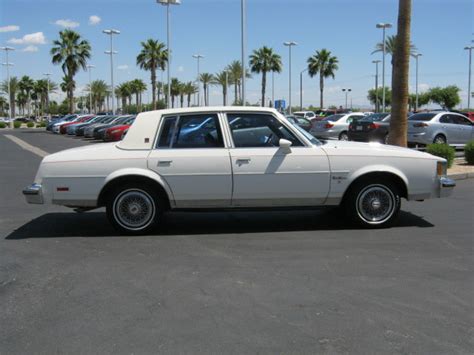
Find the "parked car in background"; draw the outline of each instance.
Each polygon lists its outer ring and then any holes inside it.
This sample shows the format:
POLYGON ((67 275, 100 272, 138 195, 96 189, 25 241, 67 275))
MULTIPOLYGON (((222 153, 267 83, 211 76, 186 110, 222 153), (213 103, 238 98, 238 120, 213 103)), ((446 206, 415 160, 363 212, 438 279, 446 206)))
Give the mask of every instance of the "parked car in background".
POLYGON ((80 115, 82 116, 78 116, 77 120, 74 120, 70 122, 65 123, 60 125, 59 132, 61 134, 66 134, 67 132, 67 128, 71 125, 82 123, 88 120, 94 116, 86 115, 84 116, 80 115))
POLYGON ((126 116, 121 116, 116 120, 109 124, 106 124, 95 129, 93 135, 94 135, 94 139, 103 139, 105 135, 105 131, 109 128, 119 125, 123 125, 124 124, 132 118, 134 116, 128 115, 124 115, 126 116))
POLYGON ((425 145, 433 143, 446 143, 452 146, 458 147, 462 147, 470 140, 474 138, 474 124, 465 116, 458 113, 446 111, 438 112, 438 111, 433 112, 419 113, 413 115, 408 118, 408 135, 407 140, 410 145, 425 145))
POLYGON ((467 112, 466 114, 468 118, 469 118, 471 122, 474 122, 474 112, 467 112))
POLYGON ((446 160, 426 153, 399 147, 347 142, 321 142, 303 130, 291 124, 275 109, 248 107, 201 107, 153 111, 139 114, 123 141, 114 144, 92 145, 59 152, 46 156, 41 162, 33 184, 22 190, 27 202, 38 204, 51 203, 86 210, 105 206, 108 219, 121 233, 140 234, 148 232, 162 223, 165 211, 184 209, 223 209, 331 206, 340 206, 347 220, 368 228, 388 227, 395 222, 401 206, 401 199, 418 200, 450 196, 456 183, 446 176, 446 160), (207 122, 211 118, 214 130, 201 125, 202 133, 182 137, 181 130, 191 122, 207 122))
POLYGON ((87 127, 84 132, 84 137, 87 138, 94 138, 94 135, 95 131, 96 131, 102 127, 115 122, 123 117, 124 116, 119 116, 115 115, 113 116, 109 116, 109 117, 106 121, 99 123, 95 123, 90 126, 87 127))
POLYGON ((316 117, 316 116, 315 112, 311 111, 297 111, 292 114, 298 118, 304 118, 310 120, 316 117))
POLYGON ((47 131, 52 131, 52 129, 53 125, 59 122, 63 121, 72 117, 76 115, 67 115, 62 117, 58 116, 52 116, 48 121, 46 128, 47 131))
POLYGON ((346 114, 337 114, 326 117, 320 121, 313 123, 310 133, 317 138, 324 139, 349 140, 348 132, 349 128, 349 124, 358 119, 365 117, 362 113, 348 113, 346 114))
POLYGON ((124 124, 111 127, 105 130, 104 136, 103 139, 105 141, 118 141, 122 139, 135 120, 135 116, 129 118, 124 124))
POLYGON ((312 126, 312 122, 308 119, 300 116, 292 115, 286 115, 285 117, 293 124, 294 124, 302 128, 306 131, 308 131, 310 130, 312 126))
POLYGON ((70 135, 75 135, 76 132, 78 128, 84 125, 90 124, 91 123, 98 119, 101 116, 97 116, 91 115, 93 116, 90 116, 84 120, 80 122, 75 122, 67 126, 66 131, 67 134, 70 135))
POLYGON ((68 122, 73 122, 77 121, 79 116, 75 114, 73 115, 69 115, 53 124, 52 127, 51 131, 54 133, 59 133, 60 127, 63 124, 70 123, 68 122))
POLYGON ((82 125, 76 129, 76 136, 84 136, 85 132, 85 130, 92 126, 106 122, 112 119, 115 116, 109 116, 105 115, 107 116, 97 116, 97 119, 89 123, 82 125))
POLYGON ((382 143, 386 144, 388 140, 388 136, 390 121, 390 113, 376 113, 362 118, 355 121, 349 124, 348 136, 351 141, 371 142, 373 141, 382 143))

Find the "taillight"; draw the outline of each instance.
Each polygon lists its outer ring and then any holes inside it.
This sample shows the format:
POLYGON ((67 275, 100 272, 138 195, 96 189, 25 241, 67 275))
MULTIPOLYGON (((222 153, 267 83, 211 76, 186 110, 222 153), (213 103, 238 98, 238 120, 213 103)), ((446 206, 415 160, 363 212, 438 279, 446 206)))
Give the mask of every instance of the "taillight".
POLYGON ((376 129, 380 127, 380 124, 372 123, 369 124, 369 129, 376 129))
POLYGON ((416 123, 412 126, 415 127, 419 128, 422 127, 426 127, 430 126, 426 123, 422 122, 418 123, 416 123))
POLYGON ((324 125, 325 130, 326 129, 328 129, 333 127, 334 125, 335 124, 327 123, 324 125))

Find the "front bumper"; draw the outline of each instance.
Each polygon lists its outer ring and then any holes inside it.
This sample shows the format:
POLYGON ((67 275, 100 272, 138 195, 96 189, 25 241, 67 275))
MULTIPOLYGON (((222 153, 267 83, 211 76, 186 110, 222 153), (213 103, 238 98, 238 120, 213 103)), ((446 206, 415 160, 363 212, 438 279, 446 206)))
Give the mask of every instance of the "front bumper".
POLYGON ((44 203, 42 191, 42 186, 43 185, 35 183, 23 189, 23 194, 25 197, 27 203, 32 204, 42 204, 44 203))
POLYGON ((450 196, 452 193, 456 184, 455 180, 445 176, 443 176, 439 178, 439 197, 441 198, 450 196))

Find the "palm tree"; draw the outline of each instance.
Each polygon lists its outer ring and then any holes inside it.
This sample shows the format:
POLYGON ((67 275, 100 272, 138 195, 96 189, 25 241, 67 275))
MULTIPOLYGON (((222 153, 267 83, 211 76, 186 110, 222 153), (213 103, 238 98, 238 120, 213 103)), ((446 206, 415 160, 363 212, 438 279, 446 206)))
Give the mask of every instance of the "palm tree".
POLYGON ((141 97, 143 92, 146 91, 147 87, 145 83, 140 79, 135 79, 131 81, 130 80, 130 85, 132 93, 135 94, 135 99, 137 108, 137 112, 141 112, 141 97))
POLYGON ((214 77, 212 74, 208 73, 201 73, 199 77, 199 81, 203 84, 204 97, 205 101, 205 106, 208 106, 209 102, 209 97, 208 93, 210 84, 211 86, 214 82, 214 77))
POLYGON ((75 89, 76 89, 75 81, 67 76, 64 76, 60 85, 60 87, 62 91, 67 93, 68 108, 70 112, 74 112, 75 110, 75 105, 74 98, 72 95, 72 108, 71 106, 71 102, 69 94, 71 93, 73 94, 75 89))
POLYGON ((338 60, 336 56, 332 56, 330 50, 322 49, 317 51, 313 56, 309 57, 307 61, 308 65, 308 72, 311 78, 319 74, 320 78, 320 108, 323 109, 324 107, 323 97, 324 89, 324 79, 330 77, 334 79, 335 73, 338 69, 338 60))
POLYGON ((103 80, 95 80, 90 83, 92 84, 86 86, 86 90, 91 94, 94 110, 96 112, 102 111, 102 108, 104 104, 105 100, 110 93, 109 87, 107 83, 103 80))
MULTIPOLYGON (((397 35, 388 35, 385 41, 385 52, 393 56, 394 51, 395 51, 397 35)), ((379 52, 383 52, 383 43, 381 42, 376 44, 375 49, 371 54, 374 54, 379 52)), ((412 43, 410 43, 409 47, 410 55, 416 54, 417 50, 416 46, 412 43)))
POLYGON ((136 58, 136 62, 138 66, 142 69, 147 70, 151 72, 152 98, 152 105, 154 110, 156 110, 156 90, 157 86, 156 73, 157 69, 164 70, 167 64, 168 58, 168 52, 164 43, 159 42, 158 40, 149 39, 145 42, 141 42, 142 49, 136 58))
POLYGON ((214 79, 213 84, 219 85, 222 87, 223 101, 223 105, 226 106, 227 104, 227 91, 229 83, 229 73, 225 70, 214 75, 214 79))
POLYGON ((195 84, 192 82, 187 82, 184 86, 184 92, 186 96, 187 94, 187 106, 190 107, 191 105, 191 96, 197 92, 197 88, 195 84))
POLYGON ((282 69, 281 57, 277 54, 273 52, 273 49, 265 46, 254 51, 250 56, 250 60, 249 63, 251 71, 258 74, 262 74, 261 92, 262 96, 261 106, 265 106, 266 77, 267 72, 275 72, 280 73, 282 69))
POLYGON ((52 56, 52 64, 61 64, 67 83, 67 95, 69 102, 69 110, 72 114, 74 106, 74 90, 75 86, 74 77, 80 69, 87 70, 87 63, 91 55, 91 47, 88 41, 81 39, 80 34, 67 28, 59 33, 61 39, 53 41, 53 47, 50 52, 52 56))
POLYGON ((122 113, 126 113, 126 108, 127 104, 126 99, 127 101, 128 94, 127 90, 129 89, 125 82, 120 84, 121 85, 116 86, 115 91, 115 95, 120 98, 121 102, 121 105, 122 113))
POLYGON ((58 85, 48 79, 41 79, 36 81, 34 90, 35 90, 39 98, 41 107, 42 107, 42 113, 44 113, 49 106, 49 94, 56 91, 58 89, 58 85), (48 91, 49 88, 49 93, 48 91))
POLYGON ((29 117, 31 113, 31 94, 34 88, 35 83, 33 79, 26 75, 25 75, 20 79, 19 83, 19 87, 20 91, 24 92, 26 99, 27 113, 29 117))
POLYGON ((179 80, 176 78, 172 78, 171 81, 171 87, 170 91, 171 97, 172 106, 174 109, 175 105, 175 98, 179 96, 180 94, 180 88, 181 84, 179 80))
POLYGON ((409 66, 411 46, 410 37, 411 11, 411 0, 399 0, 398 27, 394 50, 392 56, 392 104, 390 126, 390 132, 387 143, 407 147, 407 125, 409 66))
MULTIPOLYGON (((228 65, 225 70, 229 73, 229 84, 235 85, 234 86, 234 104, 237 104, 241 99, 241 82, 243 70, 242 66, 240 61, 236 60, 234 61, 228 65)), ((251 78, 251 76, 247 71, 246 76, 246 78, 251 78)))
POLYGON ((23 116, 25 115, 25 108, 27 104, 28 100, 27 96, 25 91, 19 91, 19 92, 16 99, 19 107, 20 114, 23 116))
POLYGON ((0 97, 0 113, 3 117, 5 115, 5 111, 8 109, 8 101, 5 97, 1 96, 0 97))
POLYGON ((19 90, 19 82, 17 78, 18 77, 11 77, 9 83, 6 79, 1 85, 1 89, 3 93, 9 94, 10 98, 11 110, 12 114, 12 118, 15 118, 16 106, 16 97, 19 90))

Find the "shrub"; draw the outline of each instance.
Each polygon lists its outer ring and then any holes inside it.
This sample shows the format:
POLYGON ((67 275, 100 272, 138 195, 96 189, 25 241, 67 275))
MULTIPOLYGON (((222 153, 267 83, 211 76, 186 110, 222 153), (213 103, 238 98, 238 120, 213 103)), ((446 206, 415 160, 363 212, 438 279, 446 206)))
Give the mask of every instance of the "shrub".
POLYGON ((441 157, 447 160, 447 166, 449 169, 452 165, 454 161, 455 153, 455 149, 451 147, 447 144, 430 144, 429 146, 428 144, 426 151, 431 154, 436 156, 441 157))
POLYGON ((27 126, 28 128, 32 128, 36 125, 32 122, 27 122, 27 126))
POLYGON ((17 129, 21 127, 22 123, 23 122, 15 121, 14 122, 14 128, 17 129))
POLYGON ((36 126, 42 128, 43 128, 47 126, 46 122, 43 121, 41 122, 36 126))
POLYGON ((471 165, 474 165, 474 140, 471 140, 465 145, 464 150, 464 154, 466 162, 471 165))
POLYGON ((7 127, 6 123, 2 122, 0 122, 0 129, 2 129, 7 127))

